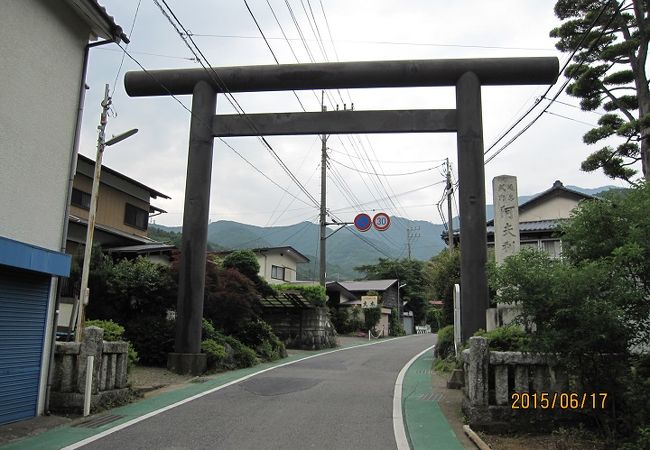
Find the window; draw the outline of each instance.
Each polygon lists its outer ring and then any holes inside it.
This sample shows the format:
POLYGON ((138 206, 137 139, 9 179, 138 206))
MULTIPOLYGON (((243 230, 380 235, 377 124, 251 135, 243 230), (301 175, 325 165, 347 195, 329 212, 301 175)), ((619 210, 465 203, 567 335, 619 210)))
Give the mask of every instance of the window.
POLYGON ((527 248, 535 250, 539 250, 538 241, 521 241, 520 244, 520 249, 527 248))
POLYGON ((133 205, 126 203, 124 223, 127 225, 143 230, 147 230, 148 222, 148 212, 133 205))
POLYGON ((552 258, 561 258, 561 244, 560 240, 547 240, 542 242, 542 250, 546 253, 552 258))
POLYGON ((87 210, 91 209, 90 208, 91 198, 91 194, 82 191, 75 188, 73 188, 72 191, 71 201, 71 205, 87 210))
POLYGON ((272 272, 271 276, 273 279, 284 280, 285 280, 285 269, 286 268, 273 265, 272 266, 272 272))

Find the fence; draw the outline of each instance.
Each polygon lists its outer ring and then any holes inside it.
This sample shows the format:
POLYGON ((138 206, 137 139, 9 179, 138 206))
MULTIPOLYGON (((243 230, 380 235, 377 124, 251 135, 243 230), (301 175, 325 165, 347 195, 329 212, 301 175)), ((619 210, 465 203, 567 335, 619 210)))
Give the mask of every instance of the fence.
POLYGON ((96 327, 89 327, 84 329, 82 342, 57 342, 55 350, 55 370, 49 408, 53 411, 70 412, 82 412, 84 403, 85 385, 88 357, 94 356, 93 372, 91 390, 91 409, 109 403, 114 404, 124 401, 128 395, 127 367, 128 363, 128 344, 124 342, 103 342, 103 330, 96 327))
POLYGON ((483 428, 490 427, 516 419, 537 420, 542 415, 563 416, 559 403, 552 409, 550 402, 547 408, 543 408, 538 403, 534 409, 530 404, 521 404, 523 399, 530 399, 533 394, 537 394, 536 400, 541 399, 541 393, 547 393, 549 401, 559 396, 553 394, 569 393, 569 381, 565 372, 558 365, 556 359, 546 355, 535 355, 526 353, 490 351, 487 339, 482 337, 470 337, 468 349, 462 352, 465 382, 464 390, 463 411, 473 427, 483 428))

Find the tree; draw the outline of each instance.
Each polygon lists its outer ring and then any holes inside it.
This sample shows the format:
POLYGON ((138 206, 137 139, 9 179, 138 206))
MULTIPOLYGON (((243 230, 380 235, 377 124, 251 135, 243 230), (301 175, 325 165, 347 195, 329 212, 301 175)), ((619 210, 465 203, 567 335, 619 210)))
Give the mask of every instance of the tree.
POLYGON ((624 179, 632 184, 632 177, 638 172, 631 167, 641 160, 643 174, 646 179, 650 179, 650 94, 646 72, 646 62, 650 35, 648 2, 639 0, 622 0, 620 4, 614 0, 558 0, 554 9, 556 16, 565 22, 550 32, 550 36, 559 39, 555 46, 562 52, 571 53, 575 51, 573 58, 575 63, 568 66, 563 74, 572 81, 567 87, 566 93, 581 99, 580 106, 584 111, 593 111, 601 107, 608 112, 597 121, 599 126, 584 134, 583 141, 587 144, 595 144, 616 135, 623 140, 615 148, 605 145, 588 156, 581 166, 583 171, 593 171, 601 168, 608 177, 624 179))
POLYGON ((443 312, 440 326, 449 325, 453 325, 453 298, 454 284, 460 284, 460 251, 457 249, 451 250, 445 249, 429 261, 425 270, 427 276, 433 293, 433 297, 443 301, 443 312))
POLYGON ((259 276, 260 265, 254 252, 250 250, 237 250, 227 255, 223 261, 223 267, 226 269, 235 269, 254 283, 257 290, 262 296, 266 296, 274 294, 274 290, 270 286, 263 278, 259 276))
POLYGON ((406 304, 405 309, 413 311, 415 323, 420 324, 425 320, 426 312, 426 293, 428 289, 428 281, 424 274, 425 263, 423 261, 406 259, 396 260, 385 258, 380 258, 378 263, 373 265, 365 265, 354 268, 359 272, 365 273, 364 280, 390 279, 397 278, 400 284, 407 284, 400 291, 400 297, 406 304))

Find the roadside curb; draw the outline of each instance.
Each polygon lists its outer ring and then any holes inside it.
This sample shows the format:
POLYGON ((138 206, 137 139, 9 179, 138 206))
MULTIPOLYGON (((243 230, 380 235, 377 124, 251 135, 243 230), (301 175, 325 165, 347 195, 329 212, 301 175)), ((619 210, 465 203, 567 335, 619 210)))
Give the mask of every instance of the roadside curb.
POLYGON ((471 429, 469 425, 465 425, 464 424, 463 429, 466 434, 472 441, 480 450, 491 450, 491 447, 486 443, 471 429))

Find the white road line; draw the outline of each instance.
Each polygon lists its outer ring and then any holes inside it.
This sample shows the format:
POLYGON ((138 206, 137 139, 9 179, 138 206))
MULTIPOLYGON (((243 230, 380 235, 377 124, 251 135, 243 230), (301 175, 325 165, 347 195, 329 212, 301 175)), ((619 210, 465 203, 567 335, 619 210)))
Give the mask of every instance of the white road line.
POLYGON ((394 435, 398 450, 410 450, 410 447, 406 433, 404 422, 402 407, 402 393, 403 381, 407 371, 414 362, 422 355, 436 346, 434 345, 427 348, 416 355, 402 368, 397 377, 394 389, 393 404, 393 421, 394 435))
POLYGON ((179 406, 230 386, 241 382, 258 375, 275 369, 287 366, 303 361, 325 355, 347 350, 390 342, 395 340, 408 338, 419 335, 409 335, 407 336, 368 343, 349 347, 341 348, 309 356, 274 366, 245 376, 187 398, 159 409, 150 412, 144 415, 140 416, 109 429, 63 448, 60 450, 74 450, 107 436, 111 434, 124 429, 179 406))

